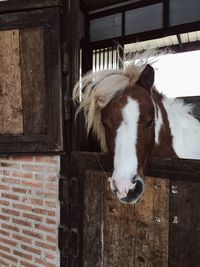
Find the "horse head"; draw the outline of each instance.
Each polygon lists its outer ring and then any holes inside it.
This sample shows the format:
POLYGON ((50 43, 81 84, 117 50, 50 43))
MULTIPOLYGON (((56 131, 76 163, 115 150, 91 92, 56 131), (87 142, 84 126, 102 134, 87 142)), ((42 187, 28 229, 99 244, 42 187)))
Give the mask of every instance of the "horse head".
POLYGON ((110 181, 110 185, 111 189, 116 195, 121 202, 134 203, 139 200, 144 190, 143 172, 146 167, 149 158, 154 147, 155 137, 155 110, 154 103, 151 96, 151 91, 154 81, 154 69, 148 64, 138 65, 135 63, 124 69, 118 70, 106 70, 95 73, 91 72, 85 75, 82 80, 82 87, 77 83, 73 91, 73 100, 80 100, 80 91, 81 93, 81 101, 78 108, 77 113, 83 109, 85 116, 86 124, 88 132, 92 129, 101 145, 102 151, 107 151, 113 154, 114 168, 110 181))
POLYGON ((114 161, 114 169, 110 181, 111 190, 115 193, 121 202, 134 203, 140 198, 144 190, 143 173, 151 153, 154 147, 155 134, 154 109, 154 105, 151 96, 151 90, 154 80, 154 70, 150 65, 146 65, 145 69, 141 73, 137 81, 132 85, 131 84, 124 90, 122 94, 115 96, 101 111, 101 121, 105 131, 105 138, 108 150, 113 155, 114 161))

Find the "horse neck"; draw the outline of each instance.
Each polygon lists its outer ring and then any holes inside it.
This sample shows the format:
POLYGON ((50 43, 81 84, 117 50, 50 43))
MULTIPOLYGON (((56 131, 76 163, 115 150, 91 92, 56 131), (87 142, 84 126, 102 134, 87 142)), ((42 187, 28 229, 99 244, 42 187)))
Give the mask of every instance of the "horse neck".
POLYGON ((169 99, 164 97, 155 90, 154 89, 152 96, 154 102, 155 108, 155 147, 153 153, 156 156, 160 156, 173 158, 177 157, 186 158, 200 159, 200 140, 199 136, 200 130, 200 125, 199 121, 192 116, 190 112, 190 108, 179 101, 169 99))
POLYGON ((156 156, 167 157, 176 158, 177 156, 173 148, 173 145, 171 132, 168 117, 168 115, 163 103, 164 99, 165 99, 163 95, 158 92, 155 88, 153 88, 152 93, 152 99, 154 104, 155 110, 155 146, 153 151, 153 155, 156 156))

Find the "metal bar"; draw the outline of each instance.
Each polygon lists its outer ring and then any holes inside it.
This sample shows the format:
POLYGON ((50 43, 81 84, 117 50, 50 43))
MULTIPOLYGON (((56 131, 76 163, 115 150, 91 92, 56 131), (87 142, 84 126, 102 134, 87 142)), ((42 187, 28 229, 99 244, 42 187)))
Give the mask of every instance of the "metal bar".
POLYGON ((114 51, 114 47, 112 47, 111 50, 111 59, 112 69, 113 67, 114 63, 113 65, 114 61, 113 63, 114 59, 114 54, 113 56, 114 51))
POLYGON ((183 49, 183 44, 181 38, 181 36, 182 35, 178 34, 176 35, 178 40, 179 45, 181 52, 183 49))
POLYGON ((166 32, 167 32, 167 31, 169 27, 169 0, 163 0, 163 27, 166 32))
POLYGON ((101 68, 101 48, 98 52, 99 56, 99 71, 101 68))
POLYGON ((105 69, 105 53, 106 49, 104 48, 102 49, 103 53, 103 69, 105 69))
POLYGON ((109 52, 110 48, 108 48, 107 51, 107 67, 109 70, 109 63, 110 57, 109 56, 110 50, 109 52))

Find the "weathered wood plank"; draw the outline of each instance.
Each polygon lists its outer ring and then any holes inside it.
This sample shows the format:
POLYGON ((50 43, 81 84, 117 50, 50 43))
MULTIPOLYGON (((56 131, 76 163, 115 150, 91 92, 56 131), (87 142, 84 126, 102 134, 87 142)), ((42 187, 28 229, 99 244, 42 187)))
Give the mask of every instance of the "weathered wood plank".
POLYGON ((153 178, 153 187, 154 191, 153 196, 153 214, 154 218, 153 219, 154 223, 151 226, 151 247, 153 247, 153 249, 151 253, 151 265, 149 266, 156 267, 167 267, 168 265, 168 256, 169 234, 169 180, 165 179, 161 179, 159 178, 157 179, 153 178))
POLYGON ((24 134, 44 134, 46 131, 46 127, 45 92, 44 62, 44 55, 43 32, 43 28, 32 28, 30 29, 24 29, 20 30, 20 44, 21 66, 22 88, 23 106, 24 128, 24 134))
POLYGON ((184 267, 199 267, 200 265, 200 226, 200 211, 199 207, 200 199, 200 183, 187 182, 181 181, 171 181, 170 202, 170 233, 169 260, 169 267, 175 267, 179 266, 184 267))
POLYGON ((135 253, 134 246, 136 240, 135 231, 135 223, 134 206, 120 203, 118 199, 114 196, 110 189, 109 184, 104 174, 101 172, 101 177, 104 181, 104 188, 105 192, 103 200, 104 202, 104 207, 103 214, 104 212, 103 229, 103 246, 104 244, 103 253, 103 266, 108 267, 122 267, 133 266, 133 262, 135 257, 135 253))
POLYGON ((84 191, 84 235, 83 250, 85 251, 83 255, 84 266, 125 267, 129 266, 134 267, 168 267, 168 221, 169 215, 168 211, 169 181, 161 179, 156 179, 148 177, 145 179, 146 185, 145 192, 140 202, 135 205, 122 204, 114 196, 110 190, 108 181, 103 172, 93 171, 86 171, 84 191))
POLYGON ((150 227, 153 222, 153 188, 152 184, 153 184, 152 178, 149 177, 145 179, 145 190, 144 194, 141 199, 135 206, 135 211, 136 229, 135 236, 136 234, 135 250, 136 252, 134 264, 134 267, 150 267, 151 265, 150 256, 151 258, 151 245, 150 234, 150 227))
POLYGON ((10 30, 8 31, 0 31, 0 134, 18 135, 23 133, 23 125, 22 108, 21 85, 20 59, 19 44, 19 30, 10 30))
POLYGON ((96 172, 87 171, 86 173, 84 185, 85 190, 84 191, 84 206, 83 229, 83 255, 84 267, 94 267, 94 262, 96 266, 102 266, 103 260, 103 229, 102 227, 104 223, 103 220, 103 202, 102 197, 103 197, 102 193, 104 189, 104 181, 102 178, 102 173, 96 172))
POLYGON ((137 221, 136 226, 136 241, 135 248, 136 252, 135 263, 134 267, 168 267, 168 222, 169 214, 168 209, 169 181, 164 179, 157 179, 149 177, 145 177, 145 191, 143 196, 140 202, 135 204, 135 220, 137 221))
MULTIPOLYGON (((191 181, 200 182, 200 160, 180 159, 151 158, 150 163, 145 175, 151 177, 166 178, 172 180, 185 180, 186 182, 191 181)), ((77 164, 79 171, 83 168, 84 171, 86 169, 101 170, 101 166, 105 171, 112 171, 113 167, 113 160, 112 155, 107 153, 103 153, 85 152, 73 151, 72 156, 73 164, 77 164)))
POLYGON ((9 1, 4 1, 0 3, 0 13, 6 13, 7 11, 12 12, 10 11, 14 12, 24 10, 30 10, 42 8, 47 8, 57 6, 62 6, 62 1, 60 0, 31 0, 27 1, 21 0, 12 0, 11 2, 9 1))

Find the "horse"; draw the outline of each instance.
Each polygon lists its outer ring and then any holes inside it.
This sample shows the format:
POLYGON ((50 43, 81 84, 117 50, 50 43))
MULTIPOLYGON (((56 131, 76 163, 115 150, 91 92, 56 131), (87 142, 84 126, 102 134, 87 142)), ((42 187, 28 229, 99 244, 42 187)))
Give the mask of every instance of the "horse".
POLYGON ((168 98, 158 91, 154 84, 154 67, 140 54, 140 61, 136 56, 130 63, 121 69, 113 70, 103 70, 96 72, 90 72, 85 75, 80 83, 76 84, 73 90, 73 100, 79 102, 76 115, 83 109, 85 116, 85 120, 88 134, 91 129, 99 141, 102 151, 111 153, 113 156, 113 164, 114 168, 110 181, 110 187, 113 192, 121 202, 134 204, 140 199, 143 193, 145 185, 144 180, 144 173, 148 165, 149 159, 152 156, 167 158, 171 158, 200 159, 200 124, 197 118, 192 115, 192 105, 184 104, 182 100, 168 98))

